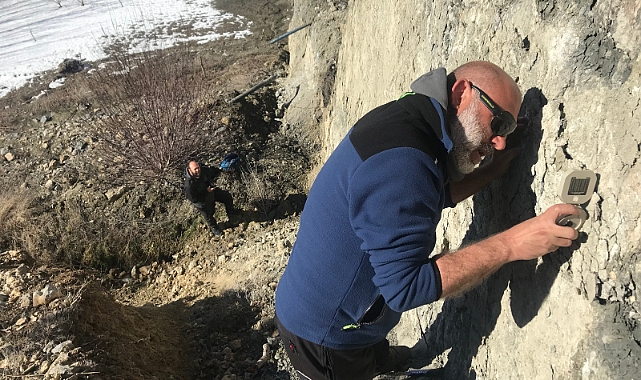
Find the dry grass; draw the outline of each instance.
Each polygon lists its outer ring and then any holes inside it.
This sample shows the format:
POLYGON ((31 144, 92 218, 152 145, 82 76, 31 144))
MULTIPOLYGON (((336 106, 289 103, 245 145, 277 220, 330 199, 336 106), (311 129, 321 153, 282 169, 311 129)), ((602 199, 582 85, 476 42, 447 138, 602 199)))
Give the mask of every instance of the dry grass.
POLYGON ((78 202, 68 201, 63 209, 56 213, 46 232, 50 241, 55 241, 55 245, 49 243, 45 249, 55 259, 73 264, 77 266, 87 266, 105 269, 113 267, 129 267, 155 261, 175 251, 181 242, 180 232, 173 223, 150 223, 138 224, 128 220, 119 220, 115 218, 102 216, 98 210, 89 210, 85 208, 78 202))
POLYGON ((7 249, 24 250, 36 259, 45 262, 61 262, 76 266, 106 269, 113 267, 129 267, 133 265, 157 261, 177 250, 181 243, 182 228, 179 224, 168 221, 142 224, 126 220, 118 220, 101 215, 100 210, 89 211, 78 202, 67 201, 64 206, 54 210, 38 210, 37 199, 30 192, 20 191, 15 193, 7 192, 0 195, 0 250, 7 249))
POLYGON ((32 227, 33 209, 33 195, 26 191, 19 191, 14 193, 4 192, 0 194, 0 231, 3 231, 0 235, 0 247, 15 249, 27 248, 31 239, 31 234, 35 232, 32 227))

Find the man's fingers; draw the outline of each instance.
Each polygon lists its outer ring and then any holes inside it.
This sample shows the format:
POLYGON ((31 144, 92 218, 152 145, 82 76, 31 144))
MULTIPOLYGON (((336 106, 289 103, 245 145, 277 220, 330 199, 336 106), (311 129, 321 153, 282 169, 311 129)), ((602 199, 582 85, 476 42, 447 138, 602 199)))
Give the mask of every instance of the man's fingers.
POLYGON ((572 239, 560 238, 555 238, 552 245, 557 246, 553 249, 555 250, 559 248, 560 247, 568 247, 572 245, 573 241, 572 239))
POLYGON ((546 212, 549 216, 549 218, 553 219, 555 223, 560 217, 570 215, 580 215, 580 210, 577 206, 570 204, 557 204, 550 207, 546 212))
POLYGON ((493 158, 494 160, 509 161, 513 160, 514 158, 520 154, 521 150, 520 148, 516 147, 515 148, 505 149, 507 150, 495 151, 493 153, 493 158))

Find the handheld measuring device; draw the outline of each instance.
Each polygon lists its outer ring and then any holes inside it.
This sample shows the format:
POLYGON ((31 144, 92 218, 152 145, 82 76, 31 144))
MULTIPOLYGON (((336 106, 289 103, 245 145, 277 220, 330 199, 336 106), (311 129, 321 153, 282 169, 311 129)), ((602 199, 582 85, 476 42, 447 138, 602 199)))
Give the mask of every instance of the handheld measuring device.
POLYGON ((579 231, 588 217, 587 213, 580 205, 586 203, 591 199, 596 183, 596 177, 595 173, 589 170, 571 170, 564 174, 560 185, 559 194, 561 201, 565 203, 575 205, 580 211, 580 215, 562 215, 555 221, 558 225, 571 227, 579 231))

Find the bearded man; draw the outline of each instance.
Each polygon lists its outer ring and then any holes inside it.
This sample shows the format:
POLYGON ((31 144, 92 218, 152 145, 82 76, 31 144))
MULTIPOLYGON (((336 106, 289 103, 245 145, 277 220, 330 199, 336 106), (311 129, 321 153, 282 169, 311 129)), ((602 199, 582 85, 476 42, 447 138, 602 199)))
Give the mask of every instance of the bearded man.
POLYGON ((222 233, 214 216, 215 210, 215 202, 224 204, 228 217, 240 213, 233 205, 233 198, 229 192, 214 185, 214 181, 221 171, 219 168, 213 167, 202 166, 196 161, 191 160, 188 164, 185 173, 184 191, 187 198, 195 208, 199 210, 210 230, 215 236, 221 236, 222 233))
POLYGON ((507 136, 517 127, 516 119, 521 103, 521 93, 515 81, 499 67, 489 62, 478 61, 464 64, 448 75, 443 67, 419 77, 411 86, 412 91, 393 101, 372 110, 357 122, 327 160, 312 186, 301 218, 298 236, 276 294, 276 324, 291 362, 302 379, 371 379, 380 373, 407 370, 410 352, 408 347, 390 345, 385 336, 399 321, 402 312, 460 293, 476 285, 507 262, 537 258, 571 243, 579 235, 573 228, 559 226, 555 222, 560 215, 579 213, 572 205, 554 205, 542 214, 477 243, 444 255, 431 255, 436 239, 435 231, 444 207, 452 207, 506 172, 517 151, 510 150, 497 154, 489 164, 477 167, 485 156, 505 149, 507 136))

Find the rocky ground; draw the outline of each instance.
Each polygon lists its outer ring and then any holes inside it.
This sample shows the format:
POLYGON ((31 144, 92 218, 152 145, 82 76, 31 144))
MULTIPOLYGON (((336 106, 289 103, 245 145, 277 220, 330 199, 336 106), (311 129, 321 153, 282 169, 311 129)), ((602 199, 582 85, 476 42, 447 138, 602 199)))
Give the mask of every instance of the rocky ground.
POLYGON ((95 104, 78 102, 74 94, 90 68, 71 74, 57 70, 1 99, 0 138, 0 220, 4 229, 0 241, 0 378, 91 379, 290 379, 290 371, 273 324, 273 294, 298 230, 298 216, 305 201, 304 183, 313 158, 315 142, 299 141, 283 131, 280 119, 290 99, 277 80, 237 102, 228 101, 273 74, 280 78, 287 76, 288 53, 285 42, 270 45, 268 41, 287 30, 291 9, 287 1, 222 1, 216 6, 253 19, 252 36, 243 40, 224 40, 198 46, 203 69, 216 71, 215 92, 203 130, 208 142, 199 158, 206 164, 217 164, 226 152, 235 151, 243 157, 246 170, 232 174, 224 173, 217 184, 229 189, 243 213, 229 221, 223 210, 217 214, 225 231, 221 237, 213 237, 181 192, 180 172, 170 181, 128 181, 109 176, 109 167, 96 156, 98 141, 91 129, 105 114, 95 104), (64 87, 49 89, 46 85, 60 76, 68 77, 64 87), (112 246, 123 250, 110 256, 104 253, 112 246), (102 250, 102 256, 94 256, 95 250, 102 250))

